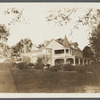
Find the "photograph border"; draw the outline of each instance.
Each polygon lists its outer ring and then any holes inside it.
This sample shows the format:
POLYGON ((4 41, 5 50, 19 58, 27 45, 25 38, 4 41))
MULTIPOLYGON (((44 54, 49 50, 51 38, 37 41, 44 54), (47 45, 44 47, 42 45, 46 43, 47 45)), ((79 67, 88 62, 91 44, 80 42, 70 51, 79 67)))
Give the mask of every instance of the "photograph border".
MULTIPOLYGON (((83 99, 87 100, 91 99, 92 100, 97 100, 97 97, 99 100, 100 96, 100 93, 95 93, 97 94, 91 93, 85 93, 87 94, 83 93, 82 94, 80 93, 66 93, 68 94, 64 93, 17 93, 19 94, 15 93, 0 93, 0 99, 3 100, 5 100, 2 98, 7 98, 7 100, 12 100, 11 98, 15 99, 16 97, 16 100, 19 100, 20 97, 20 100, 22 100, 22 98, 27 98, 27 100, 32 100, 29 98, 34 98, 34 99, 38 98, 38 100, 45 100, 43 99, 48 100, 50 100, 51 97, 53 100, 56 100, 56 98, 59 98, 59 100, 65 100, 64 98, 66 98, 66 100, 73 100, 73 99, 76 100, 85 100, 83 99)), ((64 3, 68 3, 66 2, 71 3, 100 3, 100 0, 0 0, 0 3, 29 3, 27 2, 32 3, 38 3, 42 2, 41 3, 45 2, 50 3, 48 2, 53 3, 55 2, 62 3, 60 2, 64 3)))

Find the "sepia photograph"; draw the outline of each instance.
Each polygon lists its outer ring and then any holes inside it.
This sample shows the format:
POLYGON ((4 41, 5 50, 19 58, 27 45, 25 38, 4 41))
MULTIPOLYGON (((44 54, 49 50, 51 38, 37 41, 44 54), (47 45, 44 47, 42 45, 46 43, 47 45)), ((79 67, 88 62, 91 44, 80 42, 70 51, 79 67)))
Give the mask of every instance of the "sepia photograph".
POLYGON ((0 3, 0 93, 100 93, 100 3, 43 3, 0 3))

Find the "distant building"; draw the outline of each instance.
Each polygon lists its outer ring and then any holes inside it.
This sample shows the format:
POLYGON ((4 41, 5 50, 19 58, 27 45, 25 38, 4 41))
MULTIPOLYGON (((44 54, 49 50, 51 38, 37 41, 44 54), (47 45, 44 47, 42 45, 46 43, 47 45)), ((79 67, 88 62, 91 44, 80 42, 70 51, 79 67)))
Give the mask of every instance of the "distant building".
POLYGON ((65 35, 64 39, 60 38, 56 40, 52 39, 44 48, 37 50, 33 50, 32 52, 23 54, 23 56, 30 56, 33 61, 31 62, 35 63, 37 60, 39 56, 44 55, 45 55, 45 57, 49 58, 48 60, 48 64, 53 65, 65 64, 80 65, 86 65, 91 64, 91 60, 87 58, 84 58, 83 56, 83 52, 78 48, 78 44, 77 42, 69 43, 69 42, 66 36, 65 35))

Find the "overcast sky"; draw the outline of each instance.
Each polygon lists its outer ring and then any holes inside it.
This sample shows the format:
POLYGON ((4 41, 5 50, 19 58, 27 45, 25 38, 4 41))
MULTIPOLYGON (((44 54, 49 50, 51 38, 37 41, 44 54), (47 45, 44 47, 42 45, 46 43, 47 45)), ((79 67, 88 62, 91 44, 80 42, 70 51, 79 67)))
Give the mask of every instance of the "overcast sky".
POLYGON ((13 3, 9 4, 11 3, 5 4, 1 3, 0 6, 0 24, 6 24, 7 28, 10 28, 10 34, 9 39, 7 43, 10 47, 11 46, 15 44, 23 38, 30 38, 32 40, 33 44, 37 44, 41 43, 46 40, 61 38, 65 38, 64 37, 66 33, 67 38, 72 41, 74 42, 78 42, 80 48, 83 49, 84 47, 84 46, 88 45, 88 35, 89 31, 87 31, 88 29, 88 27, 84 26, 82 26, 82 28, 73 31, 72 35, 70 35, 72 26, 73 26, 74 21, 76 17, 72 15, 73 23, 69 23, 68 25, 63 26, 59 26, 53 23, 48 23, 46 20, 46 16, 48 16, 50 10, 59 9, 78 7, 79 9, 83 9, 76 13, 80 15, 83 14, 84 14, 85 9, 90 6, 91 7, 99 7, 100 5, 100 4, 82 4, 76 3, 78 4, 59 3, 50 3, 46 4, 42 3, 18 3, 20 4, 15 3, 15 4, 13 3), (23 18, 26 20, 21 22, 23 23, 15 23, 15 25, 11 24, 13 25, 8 26, 8 22, 14 17, 11 13, 11 15, 4 15, 3 12, 5 10, 8 8, 12 8, 14 7, 20 10, 24 9, 23 12, 23 18))

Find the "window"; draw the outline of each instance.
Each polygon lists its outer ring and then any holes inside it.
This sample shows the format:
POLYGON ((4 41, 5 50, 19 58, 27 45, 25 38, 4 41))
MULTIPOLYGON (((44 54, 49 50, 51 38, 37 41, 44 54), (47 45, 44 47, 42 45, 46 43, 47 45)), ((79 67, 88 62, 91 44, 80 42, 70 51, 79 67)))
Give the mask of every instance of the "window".
POLYGON ((70 50, 66 49, 66 53, 70 52, 68 51, 70 50))
POLYGON ((60 49, 62 50, 56 50, 54 51, 56 55, 57 54, 63 54, 64 53, 64 49, 60 49))

